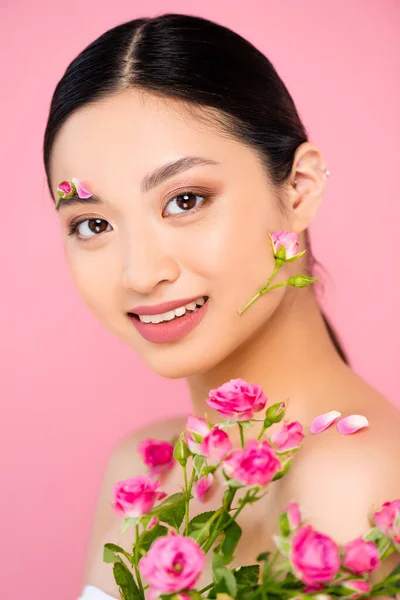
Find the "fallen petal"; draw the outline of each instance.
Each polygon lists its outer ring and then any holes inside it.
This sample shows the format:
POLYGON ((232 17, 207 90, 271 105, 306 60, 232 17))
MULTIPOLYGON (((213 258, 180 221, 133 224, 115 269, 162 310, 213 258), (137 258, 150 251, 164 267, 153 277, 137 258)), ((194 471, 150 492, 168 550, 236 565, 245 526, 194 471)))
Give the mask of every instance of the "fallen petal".
POLYGON ((317 417, 313 420, 310 427, 311 433, 316 434, 320 433, 326 429, 336 420, 341 416, 340 411, 332 410, 317 417))
POLYGON ((337 428, 340 433, 346 435, 354 433, 361 429, 369 426, 368 420, 365 416, 361 415, 351 415, 339 420, 337 424, 337 428))

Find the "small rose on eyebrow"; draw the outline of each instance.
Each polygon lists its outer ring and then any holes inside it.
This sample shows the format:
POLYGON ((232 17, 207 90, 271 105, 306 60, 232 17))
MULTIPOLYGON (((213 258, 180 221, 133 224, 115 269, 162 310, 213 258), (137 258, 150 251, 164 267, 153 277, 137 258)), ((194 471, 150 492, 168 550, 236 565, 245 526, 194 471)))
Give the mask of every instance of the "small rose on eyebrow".
POLYGON ((88 198, 92 196, 92 194, 83 184, 77 177, 74 177, 70 180, 65 180, 60 183, 57 187, 58 200, 56 206, 58 210, 61 200, 70 198, 77 194, 81 198, 88 198))

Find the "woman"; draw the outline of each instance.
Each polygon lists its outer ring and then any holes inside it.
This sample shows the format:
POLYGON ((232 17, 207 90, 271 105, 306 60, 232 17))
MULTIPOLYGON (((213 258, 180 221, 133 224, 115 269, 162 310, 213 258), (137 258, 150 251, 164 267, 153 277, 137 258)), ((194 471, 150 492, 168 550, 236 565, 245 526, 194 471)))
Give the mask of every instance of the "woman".
MULTIPOLYGON (((234 563, 247 565, 259 552, 272 548, 278 515, 289 501, 299 501, 308 521, 343 544, 368 529, 368 514, 372 507, 400 495, 399 412, 353 372, 311 288, 283 287, 263 295, 243 313, 238 312, 267 280, 274 267, 268 232, 285 230, 297 233, 306 253, 298 262, 285 264, 274 281, 282 281, 293 274, 311 272, 314 263, 307 232, 325 193, 328 170, 319 148, 310 142, 289 92, 268 59, 237 33, 205 19, 177 14, 165 14, 152 19, 136 19, 109 30, 87 47, 69 66, 54 92, 44 140, 44 160, 50 192, 56 200, 58 183, 77 177, 93 195, 60 201, 57 205, 69 268, 81 296, 101 322, 134 349, 162 377, 187 378, 195 415, 218 419, 205 403, 208 391, 235 377, 260 384, 272 402, 290 397, 287 418, 300 421, 307 432, 313 417, 331 410, 367 416, 370 427, 353 436, 341 436, 334 426, 317 436, 307 434, 289 474, 275 484, 257 511, 243 511, 238 520, 244 531, 234 563), (180 310, 168 324, 141 322, 188 304, 192 317, 180 310)), ((114 542, 129 547, 132 530, 120 535, 121 520, 110 505, 112 484, 146 470, 136 452, 138 442, 149 437, 168 439, 179 433, 187 417, 182 415, 133 433, 114 449, 107 467, 93 525, 82 591, 84 598, 119 598, 110 565, 103 563, 103 543, 114 542)), ((162 478, 164 491, 174 493, 182 482, 180 468, 175 468, 162 478)), ((212 509, 220 494, 213 494, 204 505, 193 504, 193 513, 212 509)), ((394 556, 380 568, 385 573, 399 559, 394 556)), ((239 439, 232 434, 234 445, 239 448, 239 439)))

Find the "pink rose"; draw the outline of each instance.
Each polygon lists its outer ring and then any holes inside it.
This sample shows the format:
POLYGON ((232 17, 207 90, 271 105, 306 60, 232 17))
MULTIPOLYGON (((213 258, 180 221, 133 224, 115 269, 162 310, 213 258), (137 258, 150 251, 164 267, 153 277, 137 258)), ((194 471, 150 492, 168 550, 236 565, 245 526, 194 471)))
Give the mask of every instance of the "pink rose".
POLYGON ((170 535, 157 538, 152 544, 148 553, 139 560, 139 569, 142 575, 146 577, 151 586, 150 600, 160 593, 169 594, 194 587, 205 565, 205 553, 192 538, 179 535, 170 535))
POLYGON ((312 585, 333 580, 340 567, 340 563, 339 548, 332 539, 325 535, 314 530, 310 524, 299 529, 293 537, 290 555, 290 559, 296 576, 307 585, 312 585))
POLYGON ((375 544, 371 542, 364 541, 362 537, 358 537, 344 546, 345 552, 343 563, 344 566, 356 574, 360 574, 372 571, 379 565, 379 552, 375 544))
POLYGON ((266 405, 267 399, 260 385, 253 385, 240 378, 232 379, 215 389, 210 390, 207 402, 210 407, 218 411, 223 417, 238 421, 249 420, 254 416, 254 413, 261 411, 266 405))
POLYGON ((354 591, 355 593, 345 596, 346 600, 356 600, 362 596, 367 595, 371 591, 372 587, 370 583, 364 580, 350 580, 343 583, 342 585, 347 589, 354 591))
POLYGON ((271 235, 273 243, 274 249, 274 255, 276 256, 278 251, 280 247, 284 247, 286 252, 286 259, 292 258, 297 254, 299 245, 298 240, 298 236, 296 233, 284 231, 274 232, 271 235))
POLYGON ((196 483, 194 487, 194 491, 195 495, 200 502, 204 502, 206 493, 210 488, 214 479, 213 475, 210 472, 209 474, 200 478, 196 483))
POLYGON ((205 437, 200 446, 202 455, 209 459, 220 462, 229 452, 232 448, 232 444, 227 433, 215 425, 205 437))
POLYGON ((301 423, 295 421, 288 424, 284 424, 281 428, 272 434, 271 439, 272 443, 276 448, 278 452, 282 452, 294 449, 298 447, 305 436, 302 432, 303 428, 301 423))
POLYGON ((395 500, 390 502, 386 502, 382 505, 381 510, 374 513, 373 518, 375 524, 382 533, 388 538, 394 541, 398 545, 400 545, 400 499, 395 500))
POLYGON ((166 498, 166 493, 156 490, 160 485, 158 481, 154 481, 149 477, 140 475, 115 483, 113 487, 114 501, 112 504, 113 508, 120 514, 125 517, 137 518, 150 511, 153 507, 156 501, 166 498))
POLYGON ((174 446, 168 442, 151 438, 148 438, 139 443, 137 447, 137 450, 141 455, 145 464, 150 468, 150 474, 151 476, 170 469, 174 466, 175 461, 173 456, 174 446))
POLYGON ((223 462, 223 468, 227 476, 236 480, 246 486, 263 486, 267 485, 281 468, 281 464, 270 444, 266 441, 249 440, 246 444, 244 449, 235 451, 223 462))

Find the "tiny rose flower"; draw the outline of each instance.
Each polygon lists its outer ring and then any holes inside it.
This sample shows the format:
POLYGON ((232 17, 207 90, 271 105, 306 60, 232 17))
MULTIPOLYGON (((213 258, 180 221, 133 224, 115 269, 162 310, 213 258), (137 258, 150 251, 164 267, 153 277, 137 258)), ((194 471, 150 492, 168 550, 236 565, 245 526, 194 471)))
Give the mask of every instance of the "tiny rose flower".
POLYGON ((373 516, 373 521, 380 531, 388 538, 394 541, 397 546, 400 546, 400 499, 396 499, 393 501, 384 503, 379 511, 375 512, 373 516))
POLYGON ((157 524, 159 520, 157 516, 153 516, 150 520, 146 528, 147 531, 149 531, 154 528, 157 524))
POLYGON ((137 450, 142 457, 143 461, 149 468, 150 476, 169 470, 174 466, 175 462, 173 455, 174 446, 169 442, 152 438, 148 438, 138 443, 137 450))
POLYGON ((205 495, 212 485, 214 479, 213 475, 210 473, 205 476, 201 477, 196 483, 194 487, 194 491, 195 495, 200 502, 205 501, 205 495))
POLYGON ((310 429, 311 433, 316 434, 320 433, 326 429, 335 421, 341 416, 341 412, 334 410, 325 413, 314 418, 310 425, 310 429))
POLYGON ((160 483, 151 479, 150 477, 138 475, 126 480, 120 481, 114 484, 113 489, 114 500, 111 504, 117 513, 125 517, 136 518, 148 513, 153 507, 156 501, 164 499, 167 495, 163 492, 158 490, 160 483))
POLYGON ((215 389, 209 390, 209 397, 206 402, 210 407, 218 411, 223 417, 237 421, 242 421, 252 419, 254 414, 262 410, 266 406, 267 399, 260 385, 256 384, 253 385, 240 378, 232 379, 215 389))
POLYGON ((285 248, 285 254, 286 258, 291 258, 295 256, 298 252, 299 243, 298 240, 298 235, 293 232, 281 231, 271 233, 272 243, 273 241, 274 256, 277 256, 279 248, 281 247, 285 248))
POLYGON ((294 570, 295 575, 306 584, 311 586, 332 580, 340 569, 340 563, 339 548, 331 538, 313 529, 314 528, 310 525, 299 528, 292 540, 290 555, 290 560, 294 570))
POLYGON ((201 444, 210 431, 210 426, 204 418, 193 416, 195 415, 189 415, 187 419, 186 426, 186 437, 185 435, 186 442, 190 450, 194 454, 198 454, 202 456, 203 452, 201 448, 201 444))
POLYGON ((200 547, 192 538, 180 535, 170 535, 157 538, 152 544, 148 552, 139 562, 139 569, 141 573, 150 583, 151 588, 149 597, 153 598, 159 594, 170 594, 194 587, 204 568, 206 555, 200 547))
POLYGON ((232 444, 228 435, 225 431, 215 426, 210 431, 205 437, 203 441, 200 445, 201 454, 212 461, 220 461, 232 450, 232 444))
POLYGON ((244 449, 235 451, 222 463, 223 468, 226 475, 234 480, 239 481, 242 485, 250 487, 255 486, 265 486, 272 480, 274 476, 281 468, 281 464, 269 442, 265 441, 249 440, 246 444, 244 449))
POLYGON ((65 180, 60 183, 57 187, 57 193, 60 199, 61 198, 68 198, 72 196, 74 194, 75 190, 73 185, 67 180, 65 180))
POLYGON ((343 583, 342 586, 347 589, 354 591, 354 593, 350 595, 345 596, 346 600, 355 600, 365 595, 369 594, 372 588, 371 584, 364 580, 348 580, 343 583))
POLYGON ((351 541, 344 546, 345 552, 343 561, 343 565, 354 573, 358 575, 372 571, 379 565, 379 552, 375 544, 371 542, 364 541, 362 537, 359 537, 351 541))
POLYGON ((278 452, 284 452, 295 449, 299 446, 302 441, 304 437, 302 424, 296 421, 287 424, 285 423, 282 427, 272 434, 271 441, 278 452))

